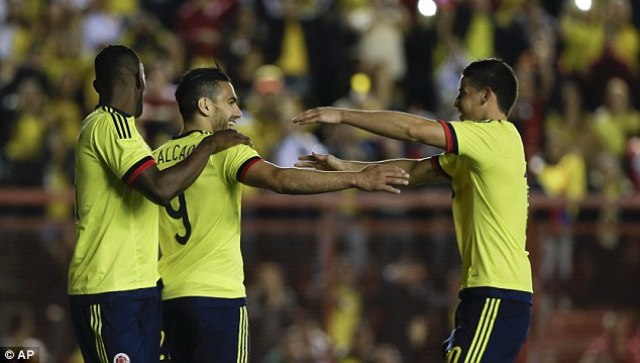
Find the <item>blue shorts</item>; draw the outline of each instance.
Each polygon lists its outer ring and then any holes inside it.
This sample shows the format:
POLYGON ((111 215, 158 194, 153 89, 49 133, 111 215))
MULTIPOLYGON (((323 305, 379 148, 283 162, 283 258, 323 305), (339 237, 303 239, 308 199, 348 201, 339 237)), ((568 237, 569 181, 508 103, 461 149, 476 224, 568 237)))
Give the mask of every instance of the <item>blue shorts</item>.
POLYGON ((514 291, 490 288, 470 288, 462 290, 459 296, 461 300, 456 310, 455 319, 455 327, 450 336, 443 344, 443 353, 448 363, 479 363, 483 362, 500 363, 510 363, 516 360, 520 350, 526 341, 530 326, 532 306, 532 294, 525 292, 514 291))
POLYGON ((134 290, 85 295, 69 295, 72 322, 85 363, 158 363, 160 359, 161 321, 160 287, 154 287, 134 290))
POLYGON ((170 356, 172 363, 190 363, 194 362, 203 363, 209 362, 222 363, 242 363, 249 362, 249 339, 248 320, 246 302, 245 298, 231 299, 208 298, 202 297, 186 297, 163 301, 164 329, 166 336, 166 349, 170 356))

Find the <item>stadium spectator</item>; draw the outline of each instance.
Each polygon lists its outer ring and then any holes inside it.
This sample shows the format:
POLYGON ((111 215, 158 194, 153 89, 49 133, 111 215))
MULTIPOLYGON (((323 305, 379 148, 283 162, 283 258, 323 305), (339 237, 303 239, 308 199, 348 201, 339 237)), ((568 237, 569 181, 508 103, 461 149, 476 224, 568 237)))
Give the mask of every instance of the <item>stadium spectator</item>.
POLYGON ((579 212, 579 204, 587 191, 587 181, 586 166, 582 154, 572 150, 571 145, 563 142, 559 136, 548 131, 547 135, 544 152, 533 157, 529 164, 529 169, 535 177, 545 194, 554 199, 559 199, 565 202, 567 206, 559 206, 550 208, 548 222, 542 225, 539 232, 541 241, 541 263, 539 275, 545 292, 550 296, 552 301, 561 307, 566 309, 570 307, 571 301, 571 286, 574 263, 574 233, 572 229, 579 212))
MULTIPOLYGON (((14 309, 9 315, 4 317, 3 331, 0 331, 0 346, 4 347, 29 348, 38 348, 38 354, 31 360, 37 363, 51 363, 52 361, 46 346, 42 340, 37 337, 37 325, 34 312, 31 308, 25 307, 14 309)), ((4 358, 8 358, 6 355, 4 358)))
POLYGON ((562 11, 559 17, 559 38, 561 46, 560 52, 558 56, 559 65, 562 73, 568 76, 577 75, 581 75, 586 72, 593 62, 600 57, 604 49, 605 39, 604 21, 601 6, 597 5, 585 11, 579 9, 573 1, 564 1, 562 11))
POLYGON ((287 87, 282 70, 277 65, 267 64, 257 68, 253 76, 253 86, 246 100, 242 101, 244 105, 243 110, 246 114, 242 119, 238 120, 237 129, 252 138, 256 150, 267 159, 273 159, 277 146, 287 134, 283 124, 301 110, 301 100, 287 87))
POLYGON ((5 156, 8 170, 6 184, 16 186, 35 186, 42 185, 43 173, 46 163, 46 152, 47 129, 49 124, 48 115, 45 111, 48 107, 48 97, 43 85, 36 77, 27 77, 18 82, 12 113, 13 117, 4 121, 11 125, 10 135, 4 147, 3 152, 5 156))
POLYGON ((248 98, 252 88, 256 71, 261 65, 265 64, 263 52, 261 48, 265 40, 264 27, 260 21, 253 7, 245 4, 240 4, 235 10, 234 17, 236 21, 228 23, 224 31, 224 38, 226 41, 222 44, 220 52, 220 59, 224 62, 224 66, 228 71, 229 76, 233 79, 239 99, 244 100, 248 98))
POLYGON ((618 78, 613 78, 605 84, 605 91, 604 100, 601 106, 596 109, 592 121, 592 128, 598 143, 599 149, 603 152, 610 153, 619 159, 621 164, 625 153, 629 139, 633 136, 640 135, 640 111, 634 108, 631 102, 631 95, 628 83, 622 79, 618 78))
POLYGON ((206 0, 186 0, 178 7, 176 26, 175 31, 185 45, 186 49, 186 59, 185 64, 187 68, 191 68, 200 64, 207 63, 218 56, 223 43, 222 32, 225 22, 238 2, 237 0, 222 0, 213 2, 206 0))
POLYGON ((247 304, 252 307, 249 311, 249 317, 251 324, 252 357, 257 361, 261 361, 268 351, 279 343, 285 335, 287 328, 294 322, 299 309, 296 294, 292 287, 287 283, 282 266, 272 262, 264 262, 254 268, 253 281, 247 288, 247 304))
POLYGON ((125 28, 124 21, 122 14, 117 14, 110 8, 108 0, 90 0, 87 8, 82 27, 83 41, 83 51, 89 54, 93 53, 105 45, 117 42, 120 40, 125 28))

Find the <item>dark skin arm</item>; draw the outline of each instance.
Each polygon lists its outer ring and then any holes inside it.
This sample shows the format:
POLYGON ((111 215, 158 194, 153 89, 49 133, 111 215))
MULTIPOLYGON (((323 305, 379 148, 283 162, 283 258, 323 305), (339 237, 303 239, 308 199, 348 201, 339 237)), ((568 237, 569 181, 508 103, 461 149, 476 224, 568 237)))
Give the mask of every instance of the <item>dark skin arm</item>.
POLYGON ((167 169, 161 170, 155 165, 146 168, 135 180, 131 186, 155 203, 162 205, 166 205, 175 197, 186 189, 195 181, 202 171, 211 155, 236 145, 243 144, 251 146, 250 139, 234 130, 230 129, 218 132, 204 139, 186 159, 167 169))

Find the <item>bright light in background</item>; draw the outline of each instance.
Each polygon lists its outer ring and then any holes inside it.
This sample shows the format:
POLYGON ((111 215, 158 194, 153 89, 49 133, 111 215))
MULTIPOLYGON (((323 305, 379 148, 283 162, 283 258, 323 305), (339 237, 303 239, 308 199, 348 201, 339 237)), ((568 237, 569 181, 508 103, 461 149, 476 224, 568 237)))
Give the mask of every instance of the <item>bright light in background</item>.
POLYGON ((584 11, 588 11, 591 9, 592 5, 592 1, 590 0, 574 0, 575 2, 575 4, 579 10, 584 11))
MULTIPOLYGON (((425 16, 430 17, 435 15, 437 11, 437 6, 435 1, 433 0, 419 0, 418 3, 418 11, 419 11, 421 15, 425 16)), ((575 0, 578 1, 580 0, 575 0)))

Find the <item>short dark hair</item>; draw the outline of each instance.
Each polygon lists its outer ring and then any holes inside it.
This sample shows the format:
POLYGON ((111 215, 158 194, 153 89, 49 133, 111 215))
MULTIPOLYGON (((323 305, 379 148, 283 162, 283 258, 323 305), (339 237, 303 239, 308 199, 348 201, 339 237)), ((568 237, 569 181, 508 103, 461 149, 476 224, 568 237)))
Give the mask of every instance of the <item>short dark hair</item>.
POLYGON ((462 74, 471 84, 474 88, 481 89, 487 87, 491 88, 496 95, 499 109, 508 116, 518 96, 518 81, 512 68, 502 60, 497 58, 486 58, 477 60, 471 63, 464 69, 462 74))
POLYGON ((112 86, 115 78, 125 74, 131 74, 136 75, 139 71, 140 59, 137 53, 132 49, 123 45, 107 45, 97 55, 94 61, 96 80, 100 83, 108 87, 112 86))
POLYGON ((185 122, 189 121, 193 117, 197 111, 197 106, 198 100, 202 97, 207 97, 212 99, 216 98, 221 90, 220 82, 231 82, 230 78, 223 70, 218 67, 209 67, 205 68, 198 68, 187 71, 181 78, 175 92, 175 97, 177 101, 180 112, 185 122))

